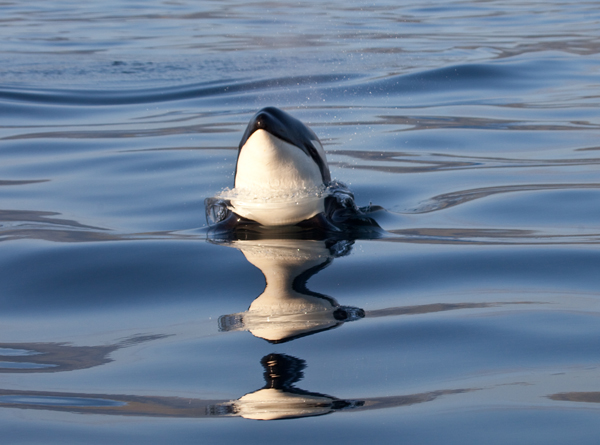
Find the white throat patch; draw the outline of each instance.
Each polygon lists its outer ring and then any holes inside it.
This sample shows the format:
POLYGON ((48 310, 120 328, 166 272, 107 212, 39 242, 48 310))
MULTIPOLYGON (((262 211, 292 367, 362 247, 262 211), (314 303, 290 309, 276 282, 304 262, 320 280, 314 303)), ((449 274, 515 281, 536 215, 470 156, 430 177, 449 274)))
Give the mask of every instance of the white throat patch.
POLYGON ((239 155, 235 180, 235 187, 250 189, 256 188, 299 189, 318 186, 322 184, 322 177, 317 163, 299 148, 272 135, 265 130, 259 129, 253 133, 242 148, 239 155))
MULTIPOLYGON (((259 129, 250 136, 240 152, 238 159, 235 181, 235 189, 229 193, 234 212, 243 217, 256 221, 265 226, 291 225, 310 218, 324 211, 324 187, 320 170, 316 162, 299 148, 272 135, 265 130, 259 129)), ((315 146, 324 159, 324 152, 320 143, 315 142, 315 146)))

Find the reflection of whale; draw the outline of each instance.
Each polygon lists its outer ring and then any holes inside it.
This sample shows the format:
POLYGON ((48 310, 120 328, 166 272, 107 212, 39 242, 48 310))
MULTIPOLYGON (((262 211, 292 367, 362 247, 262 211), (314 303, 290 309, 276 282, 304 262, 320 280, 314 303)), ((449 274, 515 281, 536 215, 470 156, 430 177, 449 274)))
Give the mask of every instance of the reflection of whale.
POLYGON ((353 401, 341 400, 328 395, 310 392, 295 388, 294 384, 303 378, 303 371, 306 366, 304 360, 281 354, 271 354, 260 360, 264 368, 265 386, 260 390, 247 394, 234 402, 211 407, 213 413, 228 413, 238 415, 245 418, 259 420, 273 420, 315 416, 327 414, 337 410, 359 407, 363 405, 364 401, 353 401))
MULTIPOLYGON (((0 408, 10 408, 44 410, 74 413, 128 416, 180 418, 229 417, 240 416, 233 407, 236 402, 217 400, 162 396, 147 396, 104 394, 55 392, 47 391, 5 390, 0 388, 0 408)), ((356 400, 346 400, 336 403, 339 399, 332 398, 326 399, 329 406, 324 413, 364 411, 393 408, 431 402, 444 395, 462 394, 478 389, 450 389, 403 395, 367 398, 356 400)), ((314 411, 310 411, 307 416, 319 415, 314 411)), ((292 417, 304 417, 299 414, 292 417)))
POLYGON ((359 209, 354 203, 354 197, 346 186, 336 181, 332 182, 324 150, 315 133, 298 120, 273 106, 259 111, 250 121, 240 143, 233 190, 223 192, 217 198, 208 198, 205 202, 207 220, 214 232, 226 232, 238 226, 290 226, 303 223, 305 227, 317 227, 327 231, 345 231, 351 227, 360 227, 372 237, 380 232, 379 225, 366 214, 372 209, 359 209))
POLYGON ((261 270, 266 280, 265 289, 250 305, 247 311, 219 317, 219 327, 221 331, 249 331, 255 336, 273 343, 281 343, 341 326, 345 322, 366 318, 415 315, 457 310, 480 309, 518 304, 531 304, 523 301, 475 303, 462 302, 456 303, 435 303, 411 306, 390 307, 365 311, 357 307, 341 306, 335 299, 308 289, 306 284, 311 277, 326 267, 336 258, 348 254, 352 247, 353 241, 327 241, 281 239, 239 240, 222 244, 239 249, 249 262, 261 270))
POLYGON ((341 326, 345 322, 366 318, 373 318, 417 315, 458 310, 481 309, 512 305, 533 304, 526 301, 517 301, 474 303, 465 302, 451 303, 435 303, 374 309, 368 311, 355 307, 341 306, 334 298, 309 290, 305 284, 314 275, 329 265, 335 258, 346 255, 351 251, 353 241, 327 241, 281 239, 263 240, 238 240, 222 244, 239 249, 249 262, 261 270, 266 280, 265 290, 250 305, 247 311, 219 317, 219 330, 224 331, 249 331, 255 336, 273 343, 281 343, 341 326))
POLYGON ((162 396, 147 396, 14 390, 0 389, 0 407, 108 415, 183 418, 226 417, 238 416, 250 419, 265 420, 288 419, 317 416, 331 413, 382 409, 406 406, 432 401, 443 395, 459 394, 469 392, 475 389, 460 389, 438 390, 415 394, 345 400, 324 394, 306 391, 295 387, 296 383, 301 380, 306 366, 304 360, 281 354, 269 354, 260 361, 264 368, 265 387, 247 394, 236 400, 209 400, 190 398, 162 396))
POLYGON ((347 254, 351 247, 351 242, 336 242, 289 240, 238 241, 227 245, 240 249, 250 263, 259 268, 265 276, 266 286, 262 294, 254 300, 246 312, 223 316, 219 320, 220 329, 224 331, 247 330, 256 336, 273 343, 280 343, 339 326, 347 321, 351 321, 364 317, 364 310, 353 307, 341 306, 332 298, 306 289, 306 282, 310 277, 330 264, 334 257, 347 254))

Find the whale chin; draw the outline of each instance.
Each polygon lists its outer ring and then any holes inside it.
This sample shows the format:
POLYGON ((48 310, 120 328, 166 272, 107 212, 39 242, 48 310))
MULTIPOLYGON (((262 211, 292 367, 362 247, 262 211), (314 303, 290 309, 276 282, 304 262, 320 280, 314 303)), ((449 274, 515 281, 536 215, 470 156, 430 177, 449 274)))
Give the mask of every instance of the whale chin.
POLYGON ((320 213, 324 213, 324 198, 305 198, 293 202, 281 203, 264 201, 247 201, 235 199, 231 199, 231 206, 233 211, 240 216, 256 222, 264 226, 281 226, 294 225, 311 218, 320 213))

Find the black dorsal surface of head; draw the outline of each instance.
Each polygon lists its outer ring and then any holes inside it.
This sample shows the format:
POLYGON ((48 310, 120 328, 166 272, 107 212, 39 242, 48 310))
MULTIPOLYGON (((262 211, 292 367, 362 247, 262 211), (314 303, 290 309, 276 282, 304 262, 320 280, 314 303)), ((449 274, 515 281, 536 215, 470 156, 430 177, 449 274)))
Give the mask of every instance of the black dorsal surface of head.
POLYGON ((252 134, 260 129, 266 131, 272 135, 299 148, 317 164, 322 175, 323 183, 328 183, 331 179, 329 170, 326 161, 321 156, 313 144, 313 140, 318 142, 319 140, 315 133, 299 120, 279 109, 275 107, 266 107, 257 112, 250 121, 245 131, 239 146, 238 158, 243 147, 252 134))

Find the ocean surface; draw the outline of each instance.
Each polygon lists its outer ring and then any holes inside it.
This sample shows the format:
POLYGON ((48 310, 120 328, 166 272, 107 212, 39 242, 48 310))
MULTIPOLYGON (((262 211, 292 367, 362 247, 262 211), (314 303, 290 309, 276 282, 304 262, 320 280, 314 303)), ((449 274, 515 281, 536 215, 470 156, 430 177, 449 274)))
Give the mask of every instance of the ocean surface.
POLYGON ((0 431, 5 444, 335 444, 394 443, 421 444, 597 444, 600 430, 600 6, 599 2, 531 1, 272 2, 160 0, 87 2, 81 1, 0 1, 0 431), (386 232, 379 237, 298 240, 275 231, 259 240, 214 238, 206 225, 204 200, 232 187, 238 144, 251 116, 265 106, 278 106, 310 126, 324 143, 333 178, 348 184, 360 206, 372 205, 372 215, 386 232))

